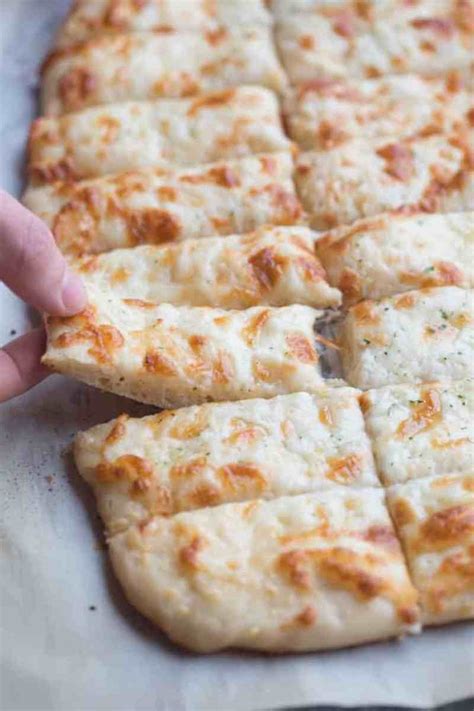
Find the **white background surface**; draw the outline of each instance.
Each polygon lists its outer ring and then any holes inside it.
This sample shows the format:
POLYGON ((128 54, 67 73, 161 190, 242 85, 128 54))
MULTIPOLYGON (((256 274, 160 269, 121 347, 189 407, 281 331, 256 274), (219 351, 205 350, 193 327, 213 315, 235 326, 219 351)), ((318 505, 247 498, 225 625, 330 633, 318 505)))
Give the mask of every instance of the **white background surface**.
MULTIPOLYGON (((67 448, 75 431, 112 418, 125 409, 135 414, 147 413, 145 408, 55 376, 29 394, 0 407, 1 605, 2 711, 32 710, 85 711, 171 711, 209 709, 225 711, 325 704, 385 704, 427 707, 473 695, 474 656, 472 627, 460 625, 425 632, 422 637, 323 654, 277 657, 234 654, 199 657, 178 651, 126 604, 113 577, 103 549, 101 529, 92 499, 74 471, 67 448)), ((34 112, 36 70, 66 3, 59 0, 0 0, 1 53, 0 162, 0 185, 18 195, 21 188, 21 172, 27 127, 34 112)), ((30 313, 0 285, 0 343, 9 339, 12 328, 20 333, 28 327, 30 313)))

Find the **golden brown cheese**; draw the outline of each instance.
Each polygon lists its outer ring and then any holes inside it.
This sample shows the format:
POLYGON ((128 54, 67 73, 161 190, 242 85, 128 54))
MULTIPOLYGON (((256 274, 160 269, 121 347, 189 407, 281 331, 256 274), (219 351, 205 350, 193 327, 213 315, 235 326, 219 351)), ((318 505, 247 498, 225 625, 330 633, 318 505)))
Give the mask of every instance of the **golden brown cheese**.
POLYGON ((110 550, 113 567, 129 599, 140 611, 163 629, 176 642, 195 651, 208 652, 230 647, 249 648, 271 651, 304 651, 353 645, 419 631, 417 595, 411 583, 380 490, 367 489, 360 492, 342 490, 229 504, 181 513, 170 517, 156 516, 141 525, 134 525, 110 538, 110 550))
POLYGON ((408 139, 388 138, 371 141, 360 139, 349 141, 324 152, 316 151, 302 153, 298 159, 295 176, 298 193, 315 229, 327 229, 391 210, 438 212, 454 212, 474 209, 474 164, 471 146, 473 137, 472 129, 465 124, 455 132, 408 139))
POLYGON ((362 389, 375 388, 390 384, 427 382, 449 378, 462 379, 471 377, 474 354, 473 303, 473 291, 447 286, 413 291, 376 301, 363 301, 350 309, 342 325, 341 338, 343 368, 347 382, 362 389))
POLYGON ((266 400, 248 400, 232 403, 216 403, 165 412, 140 419, 132 419, 124 415, 112 422, 97 426, 77 436, 75 444, 75 458, 80 474, 94 487, 100 512, 110 533, 115 533, 130 523, 139 523, 154 515, 171 515, 181 511, 258 498, 269 499, 343 486, 356 489, 367 486, 379 487, 369 440, 364 430, 364 420, 358 404, 358 391, 336 387, 315 395, 297 393, 266 400), (330 413, 330 424, 322 421, 321 412, 330 413))
POLYGON ((474 7, 471 0, 425 0, 421 2, 354 2, 347 0, 346 2, 315 4, 312 12, 289 12, 282 17, 277 25, 277 44, 283 64, 292 83, 306 82, 314 79, 354 77, 361 78, 374 78, 389 74, 415 73, 431 76, 452 70, 468 68, 472 62, 472 34, 474 26, 474 7))
POLYGON ((54 51, 47 59, 43 67, 41 90, 42 113, 52 117, 91 106, 129 100, 150 100, 162 97, 181 97, 243 85, 261 85, 280 93, 286 85, 286 78, 277 58, 269 29, 263 26, 242 27, 223 29, 216 32, 143 32, 99 35, 76 47, 54 51))
POLYGON ((390 386, 365 392, 361 401, 379 472, 385 484, 389 485, 433 475, 447 474, 453 471, 461 472, 470 471, 474 458, 474 434, 472 425, 474 412, 474 392, 472 379, 454 381, 390 386))
POLYGON ((59 182, 27 190, 23 197, 24 204, 44 220, 52 231, 62 251, 75 254, 101 252, 121 247, 129 247, 144 243, 155 244, 171 241, 247 232, 265 224, 289 225, 301 222, 304 216, 291 179, 293 165, 290 153, 276 153, 250 157, 190 168, 161 168, 137 170, 87 181, 71 182, 59 182))
POLYGON ((413 581, 420 594, 424 624, 440 624, 456 620, 474 618, 474 478, 472 471, 465 474, 451 474, 411 482, 391 487, 388 491, 388 503, 404 548, 413 581))
POLYGON ((186 30, 205 31, 218 35, 218 30, 223 27, 233 27, 243 24, 251 26, 260 25, 269 26, 272 21, 264 0, 214 0, 210 2, 206 0, 169 0, 76 0, 58 34, 56 45, 61 48, 72 46, 99 34, 125 32, 186 30))
POLYGON ((418 136, 427 136, 451 130, 462 123, 472 123, 474 103, 471 85, 468 78, 458 73, 450 73, 442 77, 427 78, 412 74, 386 76, 374 79, 333 79, 317 77, 292 89, 285 98, 284 109, 285 120, 291 138, 306 150, 327 150, 354 139, 376 140, 386 136, 396 139, 418 136))
POLYGON ((58 118, 39 118, 32 125, 28 143, 29 177, 33 184, 76 180, 147 167, 162 167, 171 164, 192 165, 241 157, 257 153, 272 153, 288 150, 292 143, 283 135, 276 96, 269 90, 257 87, 240 87, 219 92, 210 92, 194 98, 159 100, 147 102, 128 102, 87 109, 58 118))
POLYGON ((122 299, 112 291, 103 291, 88 285, 89 304, 86 310, 77 316, 66 318, 47 318, 48 346, 43 362, 51 368, 107 390, 162 407, 176 407, 214 400, 233 400, 272 396, 303 390, 313 392, 324 384, 319 362, 318 346, 313 330, 316 318, 322 314, 308 306, 296 305, 278 308, 256 307, 240 311, 232 311, 206 307, 175 306, 164 303, 157 305, 132 299, 122 299))
POLYGON ((318 240, 317 251, 327 271, 331 283, 340 288, 344 295, 344 303, 351 304, 363 299, 377 299, 418 288, 445 286, 474 287, 474 211, 432 215, 417 212, 406 215, 402 212, 385 214, 359 220, 350 226, 334 229, 318 240))
POLYGON ((341 300, 339 291, 329 286, 323 269, 315 253, 316 234, 306 227, 262 228, 256 232, 219 238, 207 238, 186 241, 175 245, 158 246, 144 246, 71 260, 71 264, 87 284, 105 290, 109 289, 123 299, 155 303, 165 302, 177 305, 204 306, 238 309, 259 305, 284 306, 298 303, 318 307, 338 306, 341 300))

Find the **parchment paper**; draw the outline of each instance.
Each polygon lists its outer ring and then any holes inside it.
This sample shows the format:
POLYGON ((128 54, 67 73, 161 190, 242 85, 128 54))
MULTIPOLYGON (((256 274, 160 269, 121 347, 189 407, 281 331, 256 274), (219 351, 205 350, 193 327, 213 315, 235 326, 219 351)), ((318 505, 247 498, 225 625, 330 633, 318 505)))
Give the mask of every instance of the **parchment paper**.
MULTIPOLYGON (((108 565, 100 525, 91 496, 74 471, 67 448, 75 431, 112 418, 124 410, 145 415, 149 409, 55 376, 28 394, 0 407, 1 568, 2 677, 1 706, 4 711, 30 710, 87 711, 171 711, 209 709, 230 711, 324 704, 352 705, 385 704, 425 707, 472 696, 474 659, 472 627, 460 625, 426 631, 422 637, 327 653, 276 657, 236 654, 197 657, 176 649, 126 603, 108 565)), ((64 9, 64 2, 49 0, 0 0, 2 79, 0 127, 2 154, 0 163, 2 187, 18 194, 21 186, 20 176, 27 126, 35 110, 34 71, 50 42, 51 34, 64 9)), ((13 329, 19 334, 29 327, 31 313, 0 285, 0 342, 8 340, 13 329)))

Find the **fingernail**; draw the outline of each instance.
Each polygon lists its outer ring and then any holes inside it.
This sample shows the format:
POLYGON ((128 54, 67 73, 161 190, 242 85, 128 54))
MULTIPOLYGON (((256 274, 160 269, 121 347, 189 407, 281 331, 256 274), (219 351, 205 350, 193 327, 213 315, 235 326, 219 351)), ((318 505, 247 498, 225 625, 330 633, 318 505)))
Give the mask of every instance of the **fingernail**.
POLYGON ((77 313, 85 308, 87 300, 86 291, 81 281, 77 275, 67 270, 63 283, 62 292, 62 301, 64 310, 67 315, 77 313))

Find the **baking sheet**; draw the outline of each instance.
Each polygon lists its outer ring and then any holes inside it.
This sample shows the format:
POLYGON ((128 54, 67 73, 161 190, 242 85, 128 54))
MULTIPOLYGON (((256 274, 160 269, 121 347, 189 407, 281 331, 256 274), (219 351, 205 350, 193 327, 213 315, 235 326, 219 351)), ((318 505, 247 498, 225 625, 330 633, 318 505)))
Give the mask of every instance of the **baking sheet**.
MULTIPOLYGON (((176 649, 126 603, 107 563, 100 526, 90 494, 75 475, 68 449, 74 432, 128 411, 138 416, 152 410, 111 395, 103 394, 55 375, 32 392, 0 407, 1 597, 1 636, 2 678, 0 704, 4 711, 28 710, 89 711, 175 711, 263 709, 323 704, 350 705, 385 704, 427 707, 473 695, 474 646, 471 626, 464 624, 426 631, 422 637, 327 653, 277 657, 225 653, 202 658, 176 649)), ((0 185, 18 195, 26 131, 35 107, 35 69, 67 4, 59 0, 0 0, 1 78, 0 138, 2 147, 0 185)), ((30 323, 31 313, 0 285, 0 342, 8 340, 12 331, 23 332, 30 323)))

